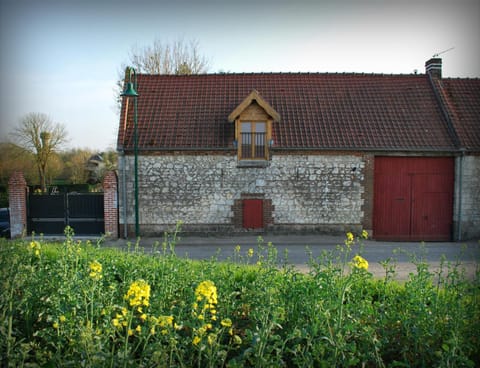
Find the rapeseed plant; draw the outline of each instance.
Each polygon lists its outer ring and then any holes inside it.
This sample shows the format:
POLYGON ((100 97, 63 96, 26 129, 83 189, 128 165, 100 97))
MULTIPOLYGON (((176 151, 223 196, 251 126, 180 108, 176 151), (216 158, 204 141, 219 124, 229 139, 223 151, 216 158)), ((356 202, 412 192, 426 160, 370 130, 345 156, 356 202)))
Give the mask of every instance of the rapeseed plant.
POLYGON ((368 271, 368 261, 361 256, 361 241, 368 238, 368 232, 349 233, 336 251, 320 255, 307 276, 291 268, 279 269, 275 248, 270 243, 265 248, 260 237, 258 250, 234 248, 237 255, 242 249, 244 259, 258 258, 261 266, 242 265, 237 262, 193 262, 179 258, 172 252, 144 255, 140 251, 124 254, 91 247, 73 239, 73 229, 66 229, 66 242, 60 245, 52 245, 32 238, 25 241, 0 242, 0 280, 4 291, 0 296, 0 366, 65 366, 77 362, 91 367, 175 366, 179 367, 340 366, 480 366, 478 333, 480 320, 478 274, 470 281, 460 272, 458 264, 440 274, 429 273, 427 264, 419 263, 417 274, 401 285, 391 277, 376 281, 368 271), (352 272, 343 272, 343 266, 350 266, 352 272))
POLYGON ((129 289, 123 298, 128 301, 130 306, 140 308, 143 306, 149 306, 150 292, 150 285, 143 280, 134 281, 130 286, 129 289))
POLYGON ((100 280, 103 276, 102 275, 102 266, 99 262, 95 260, 96 261, 91 262, 89 266, 90 271, 89 275, 92 279, 96 280, 100 280))
POLYGON ((350 263, 353 268, 358 269, 368 270, 369 265, 367 260, 360 256, 361 255, 357 255, 352 259, 351 263, 350 263))

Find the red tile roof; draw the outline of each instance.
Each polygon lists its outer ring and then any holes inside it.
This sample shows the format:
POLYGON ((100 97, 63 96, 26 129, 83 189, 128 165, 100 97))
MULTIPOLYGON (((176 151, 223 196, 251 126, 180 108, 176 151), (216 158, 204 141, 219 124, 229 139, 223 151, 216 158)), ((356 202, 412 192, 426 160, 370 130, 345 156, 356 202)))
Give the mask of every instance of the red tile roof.
MULTIPOLYGON (((393 75, 278 73, 248 74, 214 74, 183 76, 157 75, 138 75, 138 146, 140 150, 177 149, 233 149, 234 123, 227 122, 229 114, 254 90, 280 115, 282 121, 273 123, 274 147, 297 149, 394 150, 451 151, 457 148, 427 75, 393 75)), ((459 129, 459 134, 469 145, 478 146, 479 135, 470 136, 471 127, 478 132, 478 79, 473 86, 463 80, 442 80, 445 90, 452 93, 449 99, 459 117, 456 121, 468 120, 464 130, 459 129), (468 96, 472 97, 468 107, 463 107, 462 100, 468 96)), ((128 110, 128 124, 125 124, 125 97, 120 118, 118 148, 128 150, 133 149, 133 106, 128 110)))
POLYGON ((463 148, 467 151, 480 151, 480 79, 460 79, 445 79, 435 80, 435 85, 440 94, 442 102, 446 108, 459 141, 459 146, 463 148))

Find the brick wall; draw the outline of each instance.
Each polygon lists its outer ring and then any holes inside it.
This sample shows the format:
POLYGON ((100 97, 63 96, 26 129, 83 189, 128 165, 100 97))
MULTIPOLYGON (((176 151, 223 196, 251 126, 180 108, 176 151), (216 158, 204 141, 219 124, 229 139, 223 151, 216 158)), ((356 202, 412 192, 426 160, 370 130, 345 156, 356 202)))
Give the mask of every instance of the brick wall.
POLYGON ((363 202, 362 210, 364 214, 362 224, 363 229, 367 230, 372 235, 373 223, 373 218, 374 196, 374 166, 375 156, 372 154, 365 154, 364 159, 365 166, 364 181, 364 191, 362 196, 363 202))
POLYGON ((274 207, 271 199, 265 199, 265 194, 258 194, 242 193, 240 199, 234 200, 234 204, 232 206, 232 224, 235 230, 239 231, 243 230, 243 206, 244 200, 249 199, 257 199, 262 200, 263 206, 263 213, 262 215, 263 219, 264 229, 268 230, 274 225, 273 218, 274 207))
POLYGON ((119 233, 118 224, 118 182, 116 173, 113 171, 108 171, 103 179, 104 201, 104 213, 105 235, 110 237, 117 238, 119 233))
POLYGON ((22 236, 27 230, 27 219, 26 202, 28 189, 26 181, 22 172, 16 171, 11 176, 8 183, 9 196, 10 218, 10 230, 12 239, 22 236))

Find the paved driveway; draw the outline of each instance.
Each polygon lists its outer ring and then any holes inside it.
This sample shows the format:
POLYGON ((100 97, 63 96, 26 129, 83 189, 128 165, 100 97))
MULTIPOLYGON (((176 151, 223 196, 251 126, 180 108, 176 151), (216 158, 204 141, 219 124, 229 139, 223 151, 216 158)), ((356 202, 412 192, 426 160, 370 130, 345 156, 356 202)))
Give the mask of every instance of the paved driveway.
MULTIPOLYGON (((385 276, 385 271, 380 263, 391 257, 396 263, 396 278, 400 280, 406 280, 409 273, 416 271, 416 266, 411 262, 413 258, 422 259, 429 263, 431 270, 438 270, 443 256, 450 262, 460 262, 465 269, 469 277, 473 277, 480 261, 480 242, 476 241, 460 242, 431 242, 427 243, 413 242, 387 242, 368 240, 363 242, 361 246, 355 245, 353 251, 359 250, 364 258, 369 261, 369 270, 377 277, 385 276)), ((244 256, 250 248, 257 250, 258 242, 258 235, 246 234, 227 236, 180 236, 174 251, 178 256, 198 260, 214 258, 220 260, 225 260, 234 256, 236 246, 240 244, 241 252, 244 256)), ((334 250, 336 246, 344 244, 344 237, 321 235, 272 235, 267 234, 262 235, 264 246, 270 241, 278 251, 279 262, 283 260, 286 250, 288 254, 288 263, 293 265, 302 272, 308 272, 309 268, 308 264, 310 255, 314 258, 320 256, 322 252, 334 250)), ((147 253, 153 251, 156 245, 161 245, 164 240, 160 238, 142 238, 139 243, 147 253)), ((129 241, 122 239, 113 241, 109 240, 104 244, 125 249, 129 241)), ((131 245, 136 242, 134 240, 130 240, 131 245)))

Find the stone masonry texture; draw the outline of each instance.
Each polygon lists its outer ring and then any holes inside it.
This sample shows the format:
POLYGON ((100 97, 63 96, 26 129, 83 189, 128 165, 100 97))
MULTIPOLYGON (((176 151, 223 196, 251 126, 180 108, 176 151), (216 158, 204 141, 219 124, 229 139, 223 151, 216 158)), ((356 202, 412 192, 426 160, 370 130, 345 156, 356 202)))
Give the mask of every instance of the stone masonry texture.
MULTIPOLYGON (((362 228, 364 197, 365 163, 362 155, 274 155, 266 167, 238 167, 238 162, 233 155, 177 155, 139 156, 139 206, 141 231, 143 235, 159 234, 168 229, 179 220, 183 221, 185 231, 242 231, 234 213, 241 198, 260 198, 265 201, 267 221, 265 226, 273 230, 289 230, 338 231, 352 230, 362 228)), ((134 224, 134 185, 133 170, 133 157, 127 156, 126 160, 127 180, 126 186, 127 200, 127 223, 134 224)), ((123 214, 123 202, 119 211, 123 214)))
MULTIPOLYGON (((480 156, 465 156, 463 160, 463 167, 461 191, 461 217, 460 215, 461 223, 460 230, 461 239, 480 239, 480 156)), ((458 207, 455 212, 454 217, 456 220, 458 217, 458 207)))

